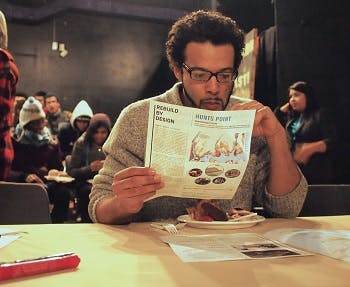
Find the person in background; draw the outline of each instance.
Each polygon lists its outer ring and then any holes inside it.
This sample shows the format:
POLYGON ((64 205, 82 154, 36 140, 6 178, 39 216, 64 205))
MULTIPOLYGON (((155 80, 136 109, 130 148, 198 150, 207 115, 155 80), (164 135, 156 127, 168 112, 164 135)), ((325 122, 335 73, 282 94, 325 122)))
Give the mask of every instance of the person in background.
POLYGON ((319 107, 311 85, 303 81, 299 81, 292 84, 288 89, 289 95, 289 101, 282 106, 275 109, 275 114, 285 126, 291 142, 291 149, 295 160, 298 164, 307 179, 309 184, 315 184, 334 183, 335 178, 334 171, 334 167, 332 166, 331 151, 335 148, 337 136, 335 123, 328 111, 319 107))
POLYGON ((22 92, 15 92, 13 96, 14 96, 14 105, 18 104, 16 103, 19 102, 24 102, 28 97, 28 95, 26 93, 22 92))
POLYGON ((13 132, 17 125, 19 121, 19 114, 22 107, 28 96, 26 93, 20 92, 16 92, 14 95, 14 100, 13 115, 13 119, 11 132, 13 132))
POLYGON ((47 122, 48 127, 55 141, 58 134, 59 129, 63 123, 65 123, 69 122, 70 117, 71 113, 67 111, 62 111, 61 109, 61 105, 59 99, 57 95, 49 92, 46 96, 45 101, 45 106, 47 110, 46 114, 47 122))
POLYGON ((105 155, 102 150, 102 147, 110 132, 111 128, 111 122, 109 117, 105 114, 101 113, 97 113, 92 118, 88 128, 76 142, 74 146, 70 162, 67 166, 67 170, 68 174, 75 178, 76 195, 78 199, 78 210, 81 216, 83 222, 91 222, 88 212, 89 196, 91 189, 91 182, 90 182, 102 167, 105 159, 105 155))
POLYGON ((77 139, 85 132, 89 125, 90 120, 93 114, 93 111, 85 100, 81 100, 76 106, 73 111, 70 118, 70 122, 62 124, 58 132, 58 139, 61 151, 62 159, 65 159, 68 154, 69 156, 72 152, 73 146, 77 139))
POLYGON ((47 110, 45 104, 45 98, 47 94, 45 91, 37 91, 34 95, 35 99, 37 99, 42 105, 44 112, 47 113, 47 110))
POLYGON ((0 180, 6 180, 11 169, 11 165, 14 155, 11 137, 11 132, 10 130, 12 125, 14 104, 14 96, 19 75, 19 71, 10 52, 7 49, 8 39, 6 19, 3 13, 0 10, 0 180))
POLYGON ((165 185, 160 174, 152 168, 144 166, 150 99, 177 105, 217 111, 226 110, 256 110, 249 161, 243 178, 232 200, 219 200, 218 204, 228 213, 236 206, 251 211, 254 201, 262 206, 267 214, 274 217, 294 217, 298 215, 303 205, 307 191, 307 183, 294 160, 290 152, 285 131, 270 108, 256 101, 231 96, 234 80, 237 75, 244 48, 244 34, 233 20, 217 12, 196 11, 189 14, 175 22, 168 34, 166 45, 166 51, 170 66, 178 81, 172 88, 161 95, 153 98, 139 101, 128 106, 121 113, 109 137, 103 147, 106 157, 103 167, 94 178, 90 196, 89 213, 92 221, 110 224, 123 224, 133 221, 151 221, 177 218, 180 214, 186 214, 186 208, 196 206, 198 199, 179 198, 163 196, 146 201, 165 185))
POLYGON ((68 208, 70 197, 70 191, 63 183, 49 182, 45 181, 45 176, 50 175, 64 175, 64 173, 59 171, 63 169, 60 157, 58 145, 52 143, 51 135, 48 129, 45 125, 46 117, 40 102, 33 97, 29 97, 24 104, 20 112, 19 123, 16 128, 15 134, 13 138, 13 144, 15 155, 8 181, 45 184, 46 186, 50 202, 53 206, 51 217, 53 223, 62 223, 67 220, 68 208))

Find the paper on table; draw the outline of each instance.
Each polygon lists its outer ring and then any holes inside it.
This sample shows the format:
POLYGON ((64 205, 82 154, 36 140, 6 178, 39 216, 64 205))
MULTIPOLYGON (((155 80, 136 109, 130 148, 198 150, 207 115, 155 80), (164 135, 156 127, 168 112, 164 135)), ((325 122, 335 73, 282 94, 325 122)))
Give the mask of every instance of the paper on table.
POLYGON ((182 236, 178 235, 162 236, 161 238, 164 242, 168 243, 177 256, 184 262, 200 262, 223 261, 231 260, 254 259, 266 259, 296 256, 312 255, 306 252, 286 246, 278 242, 265 238, 260 235, 252 233, 237 233, 233 234, 222 234, 202 235, 182 236))
POLYGON ((313 252, 317 253, 347 262, 350 262, 350 230, 324 230, 310 229, 288 228, 282 228, 267 232, 265 235, 267 237, 276 240, 313 252))
MULTIPOLYGON (((21 237, 21 235, 8 235, 4 236, 1 236, 0 239, 0 248, 1 248, 7 245, 21 237)), ((0 228, 0 234, 3 233, 11 232, 15 232, 15 230, 4 228, 0 228)))

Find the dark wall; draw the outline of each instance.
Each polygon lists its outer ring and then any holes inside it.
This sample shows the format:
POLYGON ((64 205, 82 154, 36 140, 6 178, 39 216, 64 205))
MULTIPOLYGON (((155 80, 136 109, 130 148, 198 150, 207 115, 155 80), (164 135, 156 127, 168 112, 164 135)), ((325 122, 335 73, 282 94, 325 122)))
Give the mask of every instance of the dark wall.
POLYGON ((55 17, 56 25, 56 40, 64 43, 69 53, 65 58, 61 58, 58 52, 50 50, 53 37, 53 19, 33 25, 27 25, 8 23, 9 37, 9 48, 14 55, 20 70, 21 74, 18 90, 32 94, 38 90, 55 91, 61 98, 62 106, 66 109, 72 110, 80 99, 86 99, 91 106, 94 112, 104 112, 109 114, 114 121, 123 107, 139 98, 147 97, 141 93, 160 64, 164 55, 164 42, 171 23, 160 23, 124 18, 88 15, 76 12, 69 12, 55 17))
POLYGON ((259 33, 268 28, 274 25, 274 6, 273 1, 269 0, 219 0, 218 11, 219 11, 237 21, 238 25, 246 32, 249 32, 252 28, 257 28, 259 33))
POLYGON ((314 88, 321 106, 326 107, 331 110, 337 124, 337 129, 339 137, 338 146, 335 151, 334 161, 336 166, 339 183, 350 183, 350 151, 349 114, 348 110, 350 103, 349 90, 348 86, 350 81, 349 57, 350 45, 349 39, 350 25, 347 7, 347 1, 343 0, 328 1, 324 0, 296 0, 292 1, 276 0, 277 51, 278 75, 278 88, 279 102, 284 103, 287 99, 287 89, 290 84, 298 80, 304 80, 310 82, 314 88))

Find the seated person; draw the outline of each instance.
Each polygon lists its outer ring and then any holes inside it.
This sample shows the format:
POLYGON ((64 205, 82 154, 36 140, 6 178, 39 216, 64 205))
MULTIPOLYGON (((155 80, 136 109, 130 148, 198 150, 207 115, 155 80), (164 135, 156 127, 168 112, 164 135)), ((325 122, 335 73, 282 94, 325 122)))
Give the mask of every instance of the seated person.
POLYGON ((65 159, 68 154, 69 156, 72 152, 73 146, 77 139, 85 132, 88 127, 91 118, 93 114, 92 110, 88 104, 85 100, 81 100, 76 106, 71 114, 70 121, 62 124, 59 129, 58 134, 58 139, 62 155, 62 159, 65 159))
POLYGON ((332 164, 331 150, 336 146, 336 127, 334 122, 327 110, 320 108, 314 94, 311 86, 305 82, 299 81, 292 84, 289 88, 289 101, 284 105, 275 109, 275 115, 279 118, 280 122, 284 124, 291 142, 291 149, 295 160, 298 164, 306 178, 309 184, 317 184, 334 183, 335 178, 334 171, 334 167, 332 164))
POLYGON ((50 202, 53 206, 51 217, 53 223, 63 223, 67 218, 68 208, 70 197, 70 191, 63 183, 49 182, 45 180, 45 175, 59 175, 63 167, 60 158, 58 145, 52 144, 50 132, 45 125, 45 114, 40 103, 33 97, 29 97, 24 104, 20 112, 18 124, 13 139, 14 154, 15 154, 10 174, 8 181, 46 184, 46 186, 50 202))
POLYGON ((76 142, 74 146, 69 165, 67 167, 68 174, 75 178, 76 195, 78 199, 78 210, 81 216, 83 222, 91 222, 88 212, 89 196, 92 184, 87 180, 91 180, 103 166, 105 155, 102 150, 102 146, 110 133, 111 127, 111 123, 109 118, 106 114, 98 113, 92 117, 88 128, 76 142))
POLYGON ((59 99, 59 97, 55 94, 50 92, 46 94, 45 100, 46 116, 47 122, 47 126, 49 129, 52 136, 55 141, 57 140, 57 136, 59 129, 63 123, 69 122, 69 121, 71 114, 70 112, 61 110, 61 105, 59 99))
MULTIPOLYGON (((233 85, 242 57, 244 46, 244 34, 233 20, 217 12, 196 11, 178 20, 171 28, 166 45, 166 51, 170 66, 179 82, 163 94, 151 99, 177 105, 217 111, 224 110, 256 110, 249 161, 244 175, 236 193, 231 200, 219 200, 220 207, 228 213, 234 207, 252 210, 253 201, 264 207, 266 213, 275 217, 296 217, 302 208, 307 191, 307 182, 298 168, 290 152, 285 131, 270 108, 258 102, 231 96, 233 85)), ((164 196, 146 201, 165 185, 161 175, 151 167, 144 167, 150 98, 131 104, 123 110, 103 148, 107 155, 103 167, 94 178, 92 190, 90 196, 89 213, 92 221, 110 224, 123 224, 133 221, 152 221, 173 218, 186 213, 186 207, 196 206, 198 199, 180 198, 164 196)))

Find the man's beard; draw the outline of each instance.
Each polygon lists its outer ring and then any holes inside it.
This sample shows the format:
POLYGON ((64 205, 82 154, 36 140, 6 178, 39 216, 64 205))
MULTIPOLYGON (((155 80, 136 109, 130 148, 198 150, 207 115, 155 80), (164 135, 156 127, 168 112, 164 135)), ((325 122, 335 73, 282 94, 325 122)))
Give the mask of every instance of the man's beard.
POLYGON ((210 97, 203 99, 200 100, 200 101, 198 106, 186 90, 184 86, 183 89, 183 93, 184 95, 190 103, 192 107, 198 108, 201 109, 207 109, 204 107, 210 103, 214 103, 218 105, 220 102, 221 108, 220 110, 225 110, 229 102, 230 94, 229 92, 226 98, 226 103, 220 98, 216 96, 210 97))

